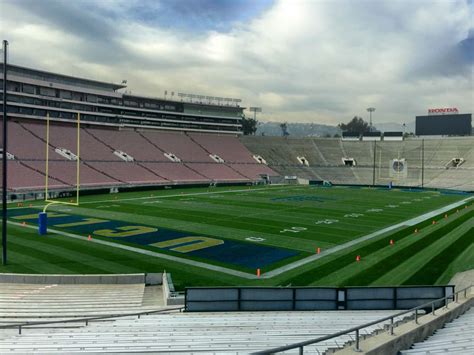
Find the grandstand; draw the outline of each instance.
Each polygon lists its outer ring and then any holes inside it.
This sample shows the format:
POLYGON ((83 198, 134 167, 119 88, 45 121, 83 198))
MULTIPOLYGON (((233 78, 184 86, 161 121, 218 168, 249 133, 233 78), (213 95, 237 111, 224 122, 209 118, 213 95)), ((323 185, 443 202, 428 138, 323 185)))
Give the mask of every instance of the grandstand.
POLYGON ((455 138, 407 139, 403 141, 383 141, 379 142, 347 141, 339 139, 311 138, 264 137, 244 136, 240 140, 249 150, 265 159, 273 170, 283 175, 294 175, 311 180, 327 180, 337 184, 380 185, 386 186, 391 181, 398 186, 448 188, 469 191, 474 190, 474 182, 472 178, 474 171, 474 137, 455 138), (404 174, 395 172, 391 175, 390 164, 395 159, 403 159, 406 164, 406 170, 404 174), (297 159, 298 156, 305 156, 310 165, 304 166, 297 159), (354 159, 356 164, 352 166, 346 166, 343 160, 347 158, 354 159), (462 165, 451 166, 451 161, 457 158, 462 158, 462 165))
MULTIPOLYGON (((155 131, 143 131, 91 128, 81 128, 81 184, 83 188, 129 185, 228 182, 249 182, 260 180, 262 175, 276 175, 271 169, 253 159, 251 153, 234 137, 225 137, 218 135, 204 134, 192 136, 179 132, 174 133, 155 131), (133 159, 125 161, 117 152, 122 152, 133 159), (210 155, 222 156, 222 162, 216 162, 210 155), (167 154, 177 157, 180 161, 172 161, 167 154), (228 145, 222 143, 228 141, 228 145)), ((13 191, 30 190, 40 190, 44 187, 45 163, 46 126, 40 122, 36 123, 10 121, 10 144, 8 150, 12 157, 8 162, 11 176, 9 189, 13 191)), ((60 125, 51 125, 49 155, 50 175, 49 187, 58 189, 71 188, 75 183, 75 163, 57 152, 58 148, 75 152, 76 128, 72 126, 60 125)))

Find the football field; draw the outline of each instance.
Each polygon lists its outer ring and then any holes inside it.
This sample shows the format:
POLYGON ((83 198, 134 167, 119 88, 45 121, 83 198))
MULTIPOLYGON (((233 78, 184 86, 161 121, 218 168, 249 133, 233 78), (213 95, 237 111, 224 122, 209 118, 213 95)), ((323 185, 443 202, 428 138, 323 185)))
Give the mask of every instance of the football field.
POLYGON ((48 210, 48 236, 39 236, 37 232, 37 215, 45 203, 40 201, 9 206, 9 264, 1 272, 50 273, 99 273, 170 272, 177 287, 202 285, 351 285, 430 284, 447 282, 454 272, 474 267, 472 195, 459 192, 338 186, 332 187, 308 186, 235 186, 206 188, 182 188, 100 195, 81 196, 80 206, 53 205, 48 210))

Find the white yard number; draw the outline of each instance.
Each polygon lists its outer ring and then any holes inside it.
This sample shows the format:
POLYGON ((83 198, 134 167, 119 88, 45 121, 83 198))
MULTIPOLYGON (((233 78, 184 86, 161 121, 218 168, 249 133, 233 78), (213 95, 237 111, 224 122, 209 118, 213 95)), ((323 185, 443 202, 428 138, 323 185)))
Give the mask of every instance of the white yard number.
POLYGON ((333 219, 326 219, 324 220, 320 220, 315 222, 316 225, 323 224, 331 224, 339 222, 339 220, 333 219))
POLYGON ((350 213, 352 214, 347 214, 343 216, 347 218, 349 217, 352 218, 357 218, 365 215, 358 213, 350 213))
POLYGON ((258 237, 250 237, 246 238, 246 240, 254 242, 261 242, 265 240, 264 238, 258 237))
POLYGON ((303 227, 292 227, 289 229, 285 229, 281 231, 280 232, 280 233, 289 232, 296 233, 307 230, 307 228, 303 227))

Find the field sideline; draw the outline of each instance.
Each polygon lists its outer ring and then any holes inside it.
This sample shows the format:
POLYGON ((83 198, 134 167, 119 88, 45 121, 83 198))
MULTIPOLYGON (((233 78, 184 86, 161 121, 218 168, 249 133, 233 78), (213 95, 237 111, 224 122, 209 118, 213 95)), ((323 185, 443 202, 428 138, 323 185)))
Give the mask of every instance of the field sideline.
POLYGON ((444 264, 445 270, 439 270, 429 279, 430 284, 444 282, 454 272, 474 267, 472 238, 467 237, 472 233, 473 220, 471 208, 461 208, 460 212, 450 211, 448 219, 437 215, 438 222, 435 226, 421 221, 416 238, 412 235, 415 226, 397 228, 333 254, 325 256, 327 250, 442 207, 470 197, 468 194, 400 189, 337 187, 328 188, 307 186, 240 187, 173 189, 91 196, 82 196, 80 207, 54 206, 49 211, 50 228, 84 237, 84 241, 53 234, 40 238, 34 229, 24 228, 21 224, 35 224, 34 216, 44 204, 38 201, 22 208, 10 207, 10 219, 21 225, 9 227, 10 262, 1 272, 86 273, 142 272, 158 272, 164 269, 171 273, 178 288, 193 285, 351 285, 414 284, 425 283, 418 271, 444 264), (102 240, 210 265, 252 275, 259 267, 263 274, 315 255, 320 247, 321 257, 269 279, 264 278, 253 280, 191 265, 185 265, 175 260, 165 260, 87 241, 89 233, 94 240, 102 240), (356 263, 354 252, 361 254, 362 260, 356 263))

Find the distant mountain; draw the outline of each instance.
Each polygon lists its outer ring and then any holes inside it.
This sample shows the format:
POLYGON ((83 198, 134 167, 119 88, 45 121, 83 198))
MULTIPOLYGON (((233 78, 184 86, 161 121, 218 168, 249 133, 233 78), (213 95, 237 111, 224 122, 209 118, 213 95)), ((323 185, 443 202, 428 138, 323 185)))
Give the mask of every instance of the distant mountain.
MULTIPOLYGON (((290 137, 323 137, 328 136, 341 135, 341 131, 338 127, 334 126, 320 124, 310 123, 287 123, 287 131, 290 137)), ((280 127, 281 122, 260 122, 258 126, 256 134, 258 135, 273 136, 282 136, 282 131, 280 127)))
MULTIPOLYGON (((391 131, 397 131, 402 132, 404 131, 403 124, 399 123, 390 122, 388 123, 381 123, 375 124, 376 129, 382 132, 391 131)), ((406 124, 405 132, 408 133, 415 132, 415 123, 414 121, 406 124)))

